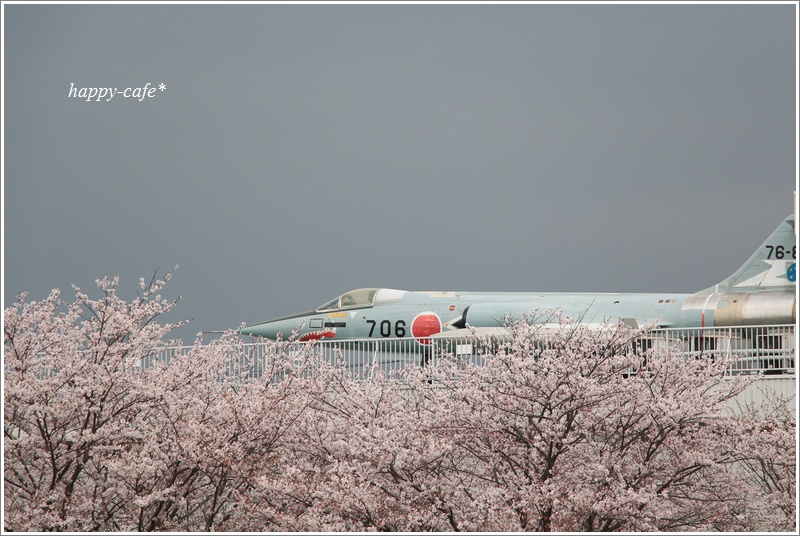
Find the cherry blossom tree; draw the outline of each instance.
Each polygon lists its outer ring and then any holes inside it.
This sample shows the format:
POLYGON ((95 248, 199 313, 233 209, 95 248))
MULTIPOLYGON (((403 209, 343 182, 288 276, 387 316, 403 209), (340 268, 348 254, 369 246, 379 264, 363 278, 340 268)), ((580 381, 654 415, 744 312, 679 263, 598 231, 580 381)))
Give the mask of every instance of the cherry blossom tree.
POLYGON ((97 281, 102 297, 94 301, 78 289, 74 303, 64 303, 55 290, 43 302, 26 302, 24 296, 4 314, 4 470, 5 528, 15 530, 222 530, 239 522, 239 501, 255 479, 276 469, 271 463, 272 451, 313 397, 313 376, 302 370, 285 373, 299 359, 277 344, 267 350, 268 359, 256 359, 232 332, 204 347, 198 341, 188 351, 169 357, 164 338, 178 323, 159 324, 156 319, 176 305, 157 294, 172 274, 164 280, 141 281, 142 294, 129 304, 117 296, 118 279, 97 281), (261 378, 284 374, 284 382, 255 381, 251 374, 258 365, 261 378), (293 383, 308 377, 305 386, 293 383))
POLYGON ((554 333, 523 323, 512 327, 512 341, 477 365, 448 361, 428 370, 404 369, 394 377, 358 384, 348 380, 330 383, 325 405, 308 414, 314 419, 299 427, 302 437, 292 454, 296 469, 260 484, 273 495, 285 489, 282 526, 294 530, 487 531, 559 531, 772 530, 793 527, 795 453, 790 447, 795 424, 787 411, 778 418, 749 411, 733 414, 730 403, 753 380, 743 377, 726 378, 727 361, 703 359, 685 361, 682 355, 634 353, 633 339, 640 334, 620 325, 601 332, 566 326, 554 333), (768 437, 753 431, 767 428, 778 434, 768 439, 781 447, 757 446, 768 437), (744 478, 747 467, 756 478, 744 478))
MULTIPOLYGON (((130 439, 140 434, 133 416, 152 407, 157 398, 146 379, 155 373, 134 374, 137 362, 165 344, 163 338, 176 324, 160 324, 154 320, 176 304, 163 299, 158 293, 166 281, 141 282, 142 294, 129 304, 117 295, 118 278, 96 281, 103 297, 94 301, 78 289, 74 303, 63 303, 56 289, 42 302, 25 302, 26 295, 4 313, 4 447, 6 527, 19 529, 37 527, 41 530, 99 529, 105 524, 97 517, 96 503, 104 500, 102 486, 83 489, 94 473, 104 473, 107 469, 97 464, 98 457, 129 449, 130 439)), ((111 504, 111 515, 118 507, 111 504)))
POLYGON ((232 331, 211 342, 170 352, 169 332, 179 323, 160 323, 160 318, 177 304, 160 296, 172 273, 163 280, 142 281, 139 296, 128 303, 117 295, 118 279, 98 280, 99 299, 92 299, 77 288, 74 302, 65 302, 56 290, 39 303, 24 296, 4 312, 4 527, 8 530, 125 531, 671 531, 793 530, 796 513, 796 419, 792 401, 775 397, 758 407, 733 403, 753 379, 726 376, 726 360, 688 359, 667 350, 641 352, 632 342, 643 333, 617 324, 593 331, 564 321, 544 326, 531 322, 514 323, 506 341, 474 341, 484 352, 478 365, 438 348, 426 367, 411 366, 386 374, 376 368, 356 379, 339 361, 325 358, 316 345, 288 341, 248 344, 232 331))
POLYGON ((788 396, 773 394, 758 406, 746 405, 737 413, 734 431, 739 442, 735 450, 738 461, 737 475, 745 480, 750 487, 757 490, 750 504, 750 515, 761 519, 762 526, 792 530, 797 527, 789 523, 797 517, 796 474, 797 426, 795 404, 788 396))

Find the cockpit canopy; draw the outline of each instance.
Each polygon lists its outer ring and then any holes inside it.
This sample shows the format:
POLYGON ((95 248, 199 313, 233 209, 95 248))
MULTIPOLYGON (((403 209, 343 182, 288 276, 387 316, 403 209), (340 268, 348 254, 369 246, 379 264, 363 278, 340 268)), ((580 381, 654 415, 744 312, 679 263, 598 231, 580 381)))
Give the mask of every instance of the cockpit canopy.
POLYGON ((363 288, 350 291, 322 305, 316 309, 316 312, 325 312, 357 308, 369 307, 373 306, 376 294, 381 289, 377 288, 363 288))

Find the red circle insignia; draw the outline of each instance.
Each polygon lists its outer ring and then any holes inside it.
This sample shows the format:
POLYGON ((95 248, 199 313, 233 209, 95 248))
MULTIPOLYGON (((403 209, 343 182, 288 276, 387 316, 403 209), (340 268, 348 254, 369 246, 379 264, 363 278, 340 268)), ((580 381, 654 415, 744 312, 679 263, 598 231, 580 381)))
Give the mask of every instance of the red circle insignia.
POLYGON ((412 336, 416 338, 420 344, 430 345, 431 341, 428 337, 434 334, 441 332, 441 320, 434 312, 424 312, 417 315, 412 322, 411 327, 412 336))

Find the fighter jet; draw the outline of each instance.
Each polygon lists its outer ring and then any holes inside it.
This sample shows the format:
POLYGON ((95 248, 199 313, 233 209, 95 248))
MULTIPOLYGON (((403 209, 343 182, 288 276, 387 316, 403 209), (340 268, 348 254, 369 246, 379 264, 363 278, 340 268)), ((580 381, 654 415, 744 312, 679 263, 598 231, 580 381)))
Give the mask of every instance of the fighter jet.
POLYGON ((621 321, 629 326, 680 327, 693 328, 796 323, 796 243, 795 216, 790 214, 737 271, 715 286, 692 294, 612 293, 407 291, 387 288, 363 288, 347 292, 321 305, 314 310, 272 320, 240 329, 241 334, 268 338, 274 340, 296 337, 298 341, 412 338, 422 347, 430 346, 435 338, 489 333, 502 328, 510 321, 526 319, 536 322, 549 322, 556 311, 578 323, 599 325, 621 321))

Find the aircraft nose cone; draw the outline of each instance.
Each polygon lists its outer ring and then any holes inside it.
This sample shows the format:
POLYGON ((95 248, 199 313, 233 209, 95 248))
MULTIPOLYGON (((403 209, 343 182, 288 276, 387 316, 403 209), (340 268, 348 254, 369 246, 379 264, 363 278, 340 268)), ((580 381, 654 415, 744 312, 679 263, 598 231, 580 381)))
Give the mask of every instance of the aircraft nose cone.
POLYGON ((277 340, 280 336, 284 341, 293 336, 294 332, 303 326, 306 328, 301 331, 308 331, 309 320, 309 316, 315 314, 313 312, 301 313, 271 320, 240 329, 240 334, 264 337, 273 340, 277 340))
POLYGON ((240 330, 240 334, 267 338, 273 340, 277 340, 280 331, 274 322, 265 322, 257 325, 244 327, 240 330))

